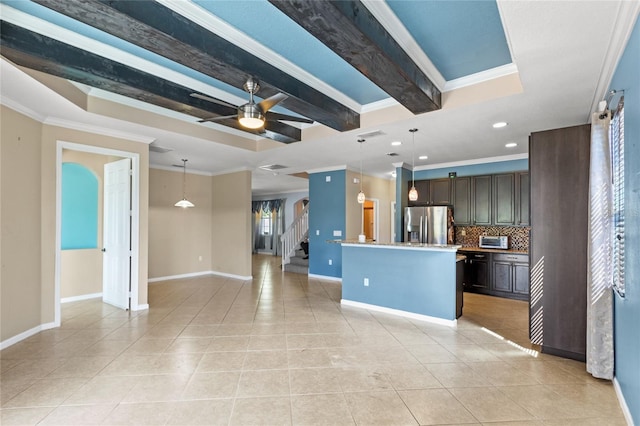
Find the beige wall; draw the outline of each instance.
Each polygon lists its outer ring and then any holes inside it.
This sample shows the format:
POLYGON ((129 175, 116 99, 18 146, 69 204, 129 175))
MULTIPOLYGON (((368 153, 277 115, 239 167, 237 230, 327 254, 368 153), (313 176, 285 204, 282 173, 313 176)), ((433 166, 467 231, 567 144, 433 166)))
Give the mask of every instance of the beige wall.
MULTIPOLYGON (((390 210, 391 202, 395 200, 395 190, 393 190, 395 182, 380 178, 364 175, 362 185, 367 200, 373 199, 378 200, 378 236, 377 240, 381 242, 390 242, 391 238, 390 234, 391 218, 390 210)), ((360 190, 360 185, 353 183, 355 178, 359 179, 361 173, 347 170, 346 177, 346 210, 345 214, 346 224, 345 239, 357 239, 361 231, 362 205, 357 202, 357 195, 360 190)))
POLYGON ((53 321, 53 318, 42 319, 41 312, 41 204, 40 194, 41 178, 40 166, 42 124, 2 106, 0 117, 0 215, 2 219, 0 223, 0 301, 1 305, 0 324, 0 342, 31 329, 45 322, 53 321))
POLYGON ((224 175, 212 177, 212 224, 211 232, 212 271, 245 277, 251 276, 251 174, 248 170, 224 175))
POLYGON ((174 207, 175 203, 182 198, 182 185, 183 173, 178 169, 171 171, 150 169, 149 206, 149 278, 158 278, 212 270, 211 242, 212 216, 212 177, 192 174, 187 174, 186 183, 186 198, 195 204, 194 208, 185 209, 174 207))
POLYGON ((118 138, 48 125, 43 125, 42 132, 41 180, 42 234, 42 271, 41 280, 43 284, 41 296, 43 322, 50 322, 54 320, 54 302, 55 254, 55 239, 56 219, 55 215, 56 179, 56 158, 57 142, 62 141, 122 151, 139 154, 140 168, 139 178, 140 198, 139 212, 140 216, 139 242, 138 305, 147 305, 148 228, 149 168, 148 144, 135 142, 118 138))

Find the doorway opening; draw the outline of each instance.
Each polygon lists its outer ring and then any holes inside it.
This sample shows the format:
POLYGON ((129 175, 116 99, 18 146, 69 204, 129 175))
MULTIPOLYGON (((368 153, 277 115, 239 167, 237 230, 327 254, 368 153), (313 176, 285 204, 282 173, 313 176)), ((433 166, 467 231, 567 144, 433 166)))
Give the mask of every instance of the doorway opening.
POLYGON ((377 241, 379 233, 378 225, 379 221, 378 206, 379 201, 376 199, 367 199, 363 206, 363 228, 364 234, 367 240, 377 241))
MULTIPOLYGON (((130 250, 126 258, 128 280, 120 285, 128 287, 124 290, 130 301, 127 305, 133 310, 147 309, 148 305, 138 305, 139 297, 138 293, 139 285, 139 251, 140 207, 139 203, 140 185, 140 163, 139 154, 130 152, 88 145, 58 141, 56 156, 56 220, 54 290, 54 323, 57 328, 61 323, 62 255, 62 182, 63 154, 68 151, 101 155, 107 157, 112 161, 118 159, 127 159, 131 164, 129 172, 131 176, 130 193, 130 207, 126 213, 130 218, 129 222, 130 226, 127 231, 130 250)), ((105 258, 100 256, 103 263, 105 258)), ((108 220, 106 216, 101 220, 108 220)))

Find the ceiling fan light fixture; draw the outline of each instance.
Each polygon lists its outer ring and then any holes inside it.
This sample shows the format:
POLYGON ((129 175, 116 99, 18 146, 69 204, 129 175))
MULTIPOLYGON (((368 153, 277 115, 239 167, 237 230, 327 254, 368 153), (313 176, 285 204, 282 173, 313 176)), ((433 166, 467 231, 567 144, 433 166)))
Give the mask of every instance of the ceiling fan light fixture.
POLYGON ((250 103, 240 106, 238 109, 238 120, 241 125, 247 128, 252 129, 257 129, 263 127, 265 122, 265 118, 262 112, 258 109, 256 105, 250 103))

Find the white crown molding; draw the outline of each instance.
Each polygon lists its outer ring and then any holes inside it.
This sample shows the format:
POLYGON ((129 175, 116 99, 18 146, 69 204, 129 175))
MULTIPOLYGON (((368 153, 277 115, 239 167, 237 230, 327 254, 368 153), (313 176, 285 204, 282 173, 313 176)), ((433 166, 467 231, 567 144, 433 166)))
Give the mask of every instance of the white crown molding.
POLYGON ((37 121, 43 123, 46 117, 26 107, 20 103, 6 96, 2 96, 0 99, 0 104, 1 104, 17 112, 27 116, 37 121))
MULTIPOLYGON (((623 1, 618 3, 618 12, 615 25, 609 28, 610 34, 608 38, 610 42, 605 55, 601 72, 591 105, 590 110, 586 112, 589 120, 592 112, 597 110, 599 101, 604 99, 611 83, 612 78, 633 30, 636 21, 640 15, 640 1, 623 1)), ((614 89, 625 89, 623 88, 611 88, 614 89)))
POLYGON ((74 130, 97 134, 105 136, 117 138, 145 144, 150 144, 156 140, 155 138, 115 130, 98 126, 81 123, 54 117, 48 117, 42 122, 44 124, 61 127, 74 130))
POLYGON ((492 80, 498 78, 513 74, 518 73, 518 69, 514 62, 497 67, 459 78, 453 80, 447 81, 444 87, 444 92, 450 91, 470 86, 492 80))
POLYGON ((335 166, 329 166, 327 167, 308 170, 305 171, 309 174, 320 173, 336 171, 341 170, 347 170, 347 165, 337 165, 335 166))
POLYGON ((404 162, 396 162, 391 164, 396 168, 404 168, 408 170, 411 170, 411 165, 404 162))
POLYGON ((307 198, 308 197, 309 191, 308 186, 307 188, 297 189, 288 190, 268 193, 263 193, 257 194, 251 198, 256 201, 268 200, 269 198, 266 197, 271 197, 283 194, 288 194, 299 193, 306 194, 307 198))
POLYGON ((361 105, 357 102, 338 90, 317 78, 272 50, 256 41, 233 27, 223 20, 212 14, 205 9, 190 1, 157 0, 159 3, 221 37, 257 57, 280 69, 286 69, 288 74, 323 93, 342 104, 355 111, 360 110, 361 105))
MULTIPOLYGON (((182 174, 183 172, 182 166, 180 167, 169 166, 157 164, 150 164, 149 167, 151 169, 163 170, 165 171, 174 172, 182 174)), ((205 176, 211 177, 214 174, 210 172, 188 169, 186 174, 189 175, 189 174, 205 176)))
POLYGON ((445 86, 446 81, 442 75, 428 57, 396 15, 393 12, 386 2, 377 0, 361 0, 364 5, 381 24, 393 38, 412 59, 416 64, 431 80, 438 89, 442 91, 445 86))
POLYGON ((491 163, 517 160, 528 159, 528 153, 524 153, 522 154, 516 154, 504 156, 489 157, 485 158, 458 161, 454 162, 442 163, 423 166, 416 167, 415 170, 419 171, 437 169, 449 167, 456 167, 473 165, 491 163))
POLYGON ((360 113, 363 114, 395 106, 399 105, 398 101, 391 97, 387 98, 379 101, 373 102, 362 106, 360 113))

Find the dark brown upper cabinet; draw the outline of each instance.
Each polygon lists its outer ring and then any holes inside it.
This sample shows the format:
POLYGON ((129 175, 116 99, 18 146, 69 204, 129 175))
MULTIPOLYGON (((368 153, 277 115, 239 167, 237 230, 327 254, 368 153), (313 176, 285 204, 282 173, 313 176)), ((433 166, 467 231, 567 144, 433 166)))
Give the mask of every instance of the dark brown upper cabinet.
POLYGON ((528 172, 520 172, 516 174, 516 225, 526 226, 530 226, 530 181, 528 172))
POLYGON ((486 175, 484 176, 472 176, 472 225, 492 225, 492 175, 486 175))
POLYGON ((409 201, 409 206, 420 206, 443 205, 452 205, 451 186, 451 179, 447 178, 441 178, 443 179, 423 180, 415 181, 415 186, 418 193, 418 201, 409 201))
POLYGON ((515 174, 511 173, 507 174, 498 174, 493 176, 493 207, 494 219, 493 223, 496 225, 515 225, 515 174))
POLYGON ((455 179, 452 181, 453 203, 453 207, 454 221, 455 225, 471 225, 471 177, 460 177, 455 179))

